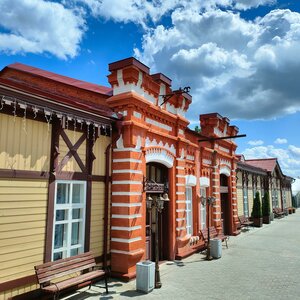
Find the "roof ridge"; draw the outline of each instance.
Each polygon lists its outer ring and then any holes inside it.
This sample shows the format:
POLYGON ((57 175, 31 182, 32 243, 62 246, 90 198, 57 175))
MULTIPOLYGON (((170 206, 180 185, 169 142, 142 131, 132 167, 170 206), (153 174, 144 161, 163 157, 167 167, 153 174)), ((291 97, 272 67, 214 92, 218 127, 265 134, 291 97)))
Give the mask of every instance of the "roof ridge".
POLYGON ((74 78, 56 73, 39 68, 28 65, 21 63, 17 62, 7 66, 6 68, 13 69, 23 72, 31 74, 36 76, 45 77, 51 80, 66 84, 72 85, 82 89, 100 93, 102 93, 106 94, 112 91, 112 88, 98 84, 74 78), (87 86, 85 88, 83 84, 87 86))

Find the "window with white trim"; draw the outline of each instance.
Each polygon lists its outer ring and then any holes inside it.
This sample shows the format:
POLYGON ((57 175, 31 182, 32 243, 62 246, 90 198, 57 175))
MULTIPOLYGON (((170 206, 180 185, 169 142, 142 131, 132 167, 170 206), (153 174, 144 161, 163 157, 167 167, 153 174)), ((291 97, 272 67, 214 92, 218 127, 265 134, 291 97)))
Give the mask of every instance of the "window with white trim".
POLYGON ((85 218, 86 196, 86 182, 82 181, 57 181, 55 187, 54 223, 53 230, 53 239, 52 260, 54 261, 63 258, 65 258, 79 254, 84 251, 84 240, 85 218))
POLYGON ((192 206, 192 187, 188 186, 186 186, 186 226, 187 234, 193 235, 193 222, 192 211, 193 213, 192 206))
POLYGON ((247 188, 243 188, 243 205, 244 215, 245 217, 249 217, 249 210, 248 206, 249 208, 248 201, 248 190, 247 188))
MULTIPOLYGON (((203 205, 200 200, 200 226, 201 228, 199 229, 203 229, 206 228, 206 205, 203 205)), ((201 189, 200 187, 200 197, 202 197, 202 196, 206 198, 206 188, 202 187, 201 189)))

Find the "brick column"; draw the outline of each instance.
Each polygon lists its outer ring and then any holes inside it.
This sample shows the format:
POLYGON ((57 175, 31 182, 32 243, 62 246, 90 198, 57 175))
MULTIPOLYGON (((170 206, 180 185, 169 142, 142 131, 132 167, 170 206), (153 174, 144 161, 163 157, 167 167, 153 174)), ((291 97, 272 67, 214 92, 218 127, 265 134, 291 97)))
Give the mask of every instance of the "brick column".
POLYGON ((141 260, 145 253, 145 212, 146 208, 143 190, 143 174, 145 170, 145 166, 144 157, 142 151, 131 148, 125 149, 114 149, 113 153, 112 170, 112 191, 111 224, 111 266, 113 274, 124 278, 129 279, 135 276, 135 266, 137 262, 141 260))

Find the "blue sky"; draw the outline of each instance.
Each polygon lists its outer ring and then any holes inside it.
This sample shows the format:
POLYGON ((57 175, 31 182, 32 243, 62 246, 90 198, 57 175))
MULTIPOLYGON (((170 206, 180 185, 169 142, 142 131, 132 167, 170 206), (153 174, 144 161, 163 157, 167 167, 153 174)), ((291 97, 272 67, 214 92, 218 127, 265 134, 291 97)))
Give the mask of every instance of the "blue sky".
POLYGON ((198 117, 200 113, 217 112, 231 119, 231 123, 238 126, 241 133, 247 133, 247 138, 237 140, 239 146, 238 151, 248 158, 261 157, 277 157, 285 174, 295 177, 300 176, 300 140, 298 135, 300 122, 300 1, 266 0, 158 0, 152 1, 130 0, 53 0, 49 1, 37 0, 0 0, 0 68, 15 62, 20 62, 71 77, 107 86, 108 63, 131 56, 135 56, 151 68, 151 72, 161 72, 173 79, 173 88, 191 86, 193 103, 187 116, 191 123, 191 128, 198 124, 198 117))

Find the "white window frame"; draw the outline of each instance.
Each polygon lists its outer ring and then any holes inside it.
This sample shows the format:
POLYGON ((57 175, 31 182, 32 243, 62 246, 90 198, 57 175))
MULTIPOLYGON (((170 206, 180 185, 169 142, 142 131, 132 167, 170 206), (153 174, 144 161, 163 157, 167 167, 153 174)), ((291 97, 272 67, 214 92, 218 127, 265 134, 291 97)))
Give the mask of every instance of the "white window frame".
MULTIPOLYGON (((204 229, 208 226, 206 226, 206 222, 207 214, 206 205, 203 205, 200 200, 200 230, 204 229)), ((206 187, 201 187, 200 190, 200 197, 202 197, 202 196, 206 198, 206 187)))
POLYGON ((243 190, 243 207, 244 215, 245 217, 249 217, 249 210, 248 195, 248 189, 244 187, 243 190))
POLYGON ((64 180, 57 180, 55 183, 54 211, 53 220, 52 250, 52 262, 54 259, 54 254, 61 252, 63 253, 62 258, 66 258, 71 256, 71 250, 78 249, 78 254, 82 253, 84 252, 85 232, 85 225, 86 203, 86 190, 87 186, 86 181, 64 180), (66 224, 66 244, 59 248, 55 249, 55 227, 60 224, 66 224), (69 195, 67 195, 68 199, 68 203, 60 204, 57 203, 57 188, 58 184, 69 184, 70 186, 69 195), (79 203, 72 203, 73 188, 74 184, 79 184, 83 186, 83 201, 79 203), (79 231, 79 243, 71 246, 72 232, 72 223, 81 223, 79 231), (56 214, 57 210, 65 210, 67 216, 66 220, 56 221, 56 214), (81 209, 81 215, 79 219, 72 219, 72 209, 81 209))
POLYGON ((186 186, 186 194, 185 192, 186 198, 186 230, 188 235, 193 235, 193 210, 192 191, 192 187, 190 186, 186 186))

